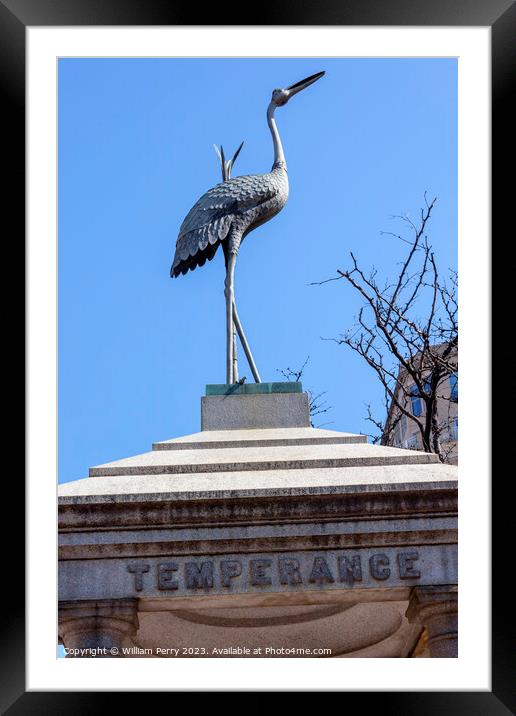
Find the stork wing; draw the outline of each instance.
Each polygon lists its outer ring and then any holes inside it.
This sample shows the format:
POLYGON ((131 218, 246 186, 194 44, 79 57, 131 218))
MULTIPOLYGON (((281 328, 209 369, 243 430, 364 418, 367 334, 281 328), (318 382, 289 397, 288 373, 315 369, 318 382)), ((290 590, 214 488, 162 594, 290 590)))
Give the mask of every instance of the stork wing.
POLYGON ((274 185, 266 179, 266 175, 245 175, 218 184, 203 195, 190 210, 181 225, 176 245, 175 254, 171 270, 171 276, 177 276, 205 263, 213 258, 218 246, 228 235, 235 217, 271 198, 274 194, 274 185))

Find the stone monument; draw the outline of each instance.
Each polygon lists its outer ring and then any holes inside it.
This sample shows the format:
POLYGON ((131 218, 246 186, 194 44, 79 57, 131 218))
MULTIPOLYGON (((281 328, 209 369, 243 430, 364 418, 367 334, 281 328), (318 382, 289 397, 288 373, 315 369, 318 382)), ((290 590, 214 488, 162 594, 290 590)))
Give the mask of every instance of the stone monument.
POLYGON ((309 400, 300 383, 262 383, 247 385, 210 385, 201 401, 201 432, 155 443, 149 452, 91 468, 88 477, 59 486, 59 638, 71 656, 133 657, 349 657, 457 657, 457 467, 439 463, 436 455, 368 444, 365 436, 310 427, 309 400))
POLYGON ((285 157, 275 118, 275 110, 325 75, 321 71, 283 89, 274 89, 266 112, 275 157, 270 173, 229 178, 234 159, 227 163, 221 150, 223 181, 205 193, 193 206, 180 227, 170 274, 176 277, 205 264, 222 245, 226 269, 226 385, 209 385, 201 402, 201 432, 156 443, 149 452, 91 468, 89 477, 59 486, 59 638, 71 656, 141 657, 400 657, 415 656, 452 657, 457 655, 457 468, 439 463, 436 455, 368 444, 365 436, 310 427, 309 400, 300 383, 262 383, 236 308, 233 285, 236 259, 242 242, 250 232, 276 215, 286 203, 289 189, 285 157), (238 380, 237 333, 256 383, 248 385, 238 380))

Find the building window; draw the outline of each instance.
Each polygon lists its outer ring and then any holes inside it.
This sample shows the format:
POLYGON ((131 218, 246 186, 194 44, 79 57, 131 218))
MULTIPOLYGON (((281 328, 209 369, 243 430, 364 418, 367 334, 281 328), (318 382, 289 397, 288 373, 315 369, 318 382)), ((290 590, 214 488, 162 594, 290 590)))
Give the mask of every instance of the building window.
POLYGON ((412 412, 415 417, 418 417, 422 415, 422 402, 419 396, 419 391, 416 385, 413 385, 410 390, 410 394, 411 406, 412 412))
POLYGON ((450 390, 450 399, 458 402, 458 375, 455 373, 449 376, 450 390))
POLYGON ((458 418, 456 418, 450 423, 449 428, 449 436, 450 440, 457 441, 458 439, 458 418))
POLYGON ((413 434, 406 440, 404 446, 408 449, 416 449, 417 447, 417 434, 413 434))

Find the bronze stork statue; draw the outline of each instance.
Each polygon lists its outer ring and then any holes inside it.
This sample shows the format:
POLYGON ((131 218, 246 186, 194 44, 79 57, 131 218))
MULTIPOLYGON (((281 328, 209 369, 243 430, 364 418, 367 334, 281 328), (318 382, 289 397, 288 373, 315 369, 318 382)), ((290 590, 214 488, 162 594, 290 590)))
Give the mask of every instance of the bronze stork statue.
MULTIPOLYGON (((323 76, 325 72, 319 72, 285 89, 274 89, 267 111, 267 122, 271 133, 274 150, 274 160, 271 172, 264 174, 239 176, 233 179, 228 177, 225 159, 221 159, 223 174, 227 179, 207 191, 196 203, 189 212, 181 225, 170 275, 176 277, 212 259, 219 245, 223 248, 226 270, 225 288, 226 308, 226 384, 236 383, 236 354, 233 333, 236 328, 250 365, 255 381, 260 383, 260 377, 257 370, 237 313, 234 296, 234 276, 236 259, 241 243, 248 233, 273 217, 283 208, 288 198, 289 191, 286 164, 280 137, 274 116, 276 108, 283 106, 296 94, 323 76)), ((229 163, 229 173, 237 155, 229 163)))

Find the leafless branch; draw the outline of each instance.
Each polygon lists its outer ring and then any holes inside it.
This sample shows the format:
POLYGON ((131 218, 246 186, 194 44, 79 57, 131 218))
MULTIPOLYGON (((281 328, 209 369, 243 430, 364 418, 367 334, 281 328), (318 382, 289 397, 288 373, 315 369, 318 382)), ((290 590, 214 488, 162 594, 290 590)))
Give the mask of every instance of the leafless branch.
MULTIPOLYGON (((331 421, 322 424, 314 425, 314 419, 315 417, 329 412, 333 407, 322 397, 326 395, 326 391, 315 393, 310 389, 306 388, 309 398, 310 418, 311 426, 320 428, 331 423, 331 421)), ((277 369, 278 372, 281 373, 288 382, 299 382, 302 378, 306 367, 310 359, 309 355, 299 369, 294 370, 289 367, 285 369, 277 369)))
POLYGON ((424 205, 415 222, 407 215, 397 216, 408 232, 387 231, 380 234, 398 238, 409 247, 400 264, 399 273, 394 281, 387 278, 380 281, 377 269, 373 268, 368 272, 362 269, 356 256, 351 252, 351 267, 347 270, 337 269, 337 276, 312 285, 321 285, 329 281, 344 280, 362 300, 363 304, 352 327, 334 341, 346 345, 363 359, 375 373, 384 389, 385 420, 375 418, 368 404, 366 419, 379 431, 372 439, 390 445, 401 419, 408 421, 420 433, 423 450, 437 453, 442 461, 446 459, 441 437, 449 432, 447 425, 441 425, 437 405, 444 401, 454 402, 454 398, 443 388, 451 374, 457 373, 458 322, 457 273, 450 270, 447 279, 441 279, 435 255, 427 235, 430 220, 436 204, 436 198, 429 200, 425 192, 424 205), (418 399, 422 405, 420 414, 414 414, 411 399, 418 399))

